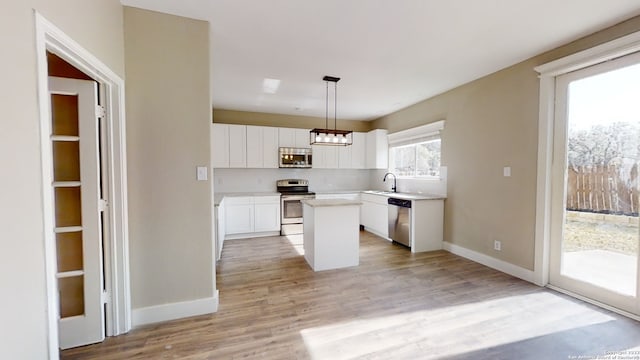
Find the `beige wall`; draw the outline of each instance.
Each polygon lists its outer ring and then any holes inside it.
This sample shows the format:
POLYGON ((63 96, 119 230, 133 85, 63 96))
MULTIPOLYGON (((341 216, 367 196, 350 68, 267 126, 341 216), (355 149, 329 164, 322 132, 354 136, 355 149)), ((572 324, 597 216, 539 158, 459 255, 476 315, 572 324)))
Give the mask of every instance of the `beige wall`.
MULTIPOLYGON (((309 129, 316 128, 325 128, 326 124, 325 118, 321 118, 305 116, 299 116, 276 114, 238 111, 218 109, 213 109, 213 122, 217 123, 240 124, 246 125, 267 126, 301 128, 309 129)), ((338 119, 336 128, 340 129, 361 132, 365 132, 371 130, 371 122, 367 121, 347 121, 338 119)), ((334 128, 334 124, 333 120, 329 119, 329 128, 334 128)))
POLYGON ((539 86, 535 66, 576 52, 633 32, 640 30, 640 16, 628 21, 467 84, 377 120, 372 123, 374 128, 387 128, 390 133, 446 118, 446 125, 442 137, 442 162, 448 169, 448 196, 445 207, 445 240, 531 270, 534 266, 534 243, 537 149, 538 96, 539 86), (493 251, 493 240, 502 240, 502 252, 493 251), (508 178, 503 177, 503 166, 512 166, 512 176, 508 178))
POLYGON ((130 249, 132 304, 134 309, 143 307, 212 297, 215 287, 212 233, 212 204, 211 183, 207 181, 196 181, 196 166, 209 166, 209 131, 211 119, 211 103, 209 89, 209 28, 206 22, 125 7, 124 14, 125 52, 127 78, 126 82, 130 249))
POLYGON ((119 75, 124 77, 123 36, 122 29, 122 7, 118 0, 3 0, 0 15, 0 47, 4 50, 0 62, 0 79, 4 80, 0 91, 1 126, 0 139, 0 230, 0 285, 2 295, 0 299, 0 337, 2 345, 2 359, 47 359, 47 327, 44 255, 43 216, 38 108, 34 9, 89 51, 119 75))

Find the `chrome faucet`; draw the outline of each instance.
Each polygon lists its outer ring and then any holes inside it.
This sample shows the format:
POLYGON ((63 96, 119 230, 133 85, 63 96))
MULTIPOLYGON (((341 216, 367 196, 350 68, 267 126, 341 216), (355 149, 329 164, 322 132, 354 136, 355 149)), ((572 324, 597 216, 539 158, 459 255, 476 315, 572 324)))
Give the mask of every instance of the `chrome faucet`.
POLYGON ((396 175, 390 172, 388 172, 384 175, 383 182, 386 182, 386 179, 389 175, 393 176, 393 184, 391 188, 392 191, 395 192, 396 192, 396 175))

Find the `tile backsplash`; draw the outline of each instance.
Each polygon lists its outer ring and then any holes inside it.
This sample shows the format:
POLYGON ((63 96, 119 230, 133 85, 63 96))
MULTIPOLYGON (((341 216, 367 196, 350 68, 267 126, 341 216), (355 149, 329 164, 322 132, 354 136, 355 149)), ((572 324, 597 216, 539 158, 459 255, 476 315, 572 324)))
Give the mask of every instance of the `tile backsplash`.
POLYGON ((310 191, 321 192, 352 190, 360 190, 369 188, 370 170, 340 169, 214 169, 214 192, 265 192, 276 191, 276 181, 282 179, 308 179, 310 191))
MULTIPOLYGON (((397 191, 399 192, 416 193, 446 195, 447 193, 447 167, 440 167, 440 180, 408 179, 397 179, 397 191)), ((382 181, 387 170, 371 170, 369 189, 376 190, 390 190, 392 185, 392 177, 388 177, 386 182, 382 181)))
MULTIPOLYGON (((389 190, 392 183, 382 181, 386 170, 326 169, 236 169, 214 169, 214 189, 215 193, 226 192, 276 192, 276 181, 282 179, 308 179, 310 191, 321 192, 359 190, 373 189, 382 190, 389 190)), ((399 192, 424 193, 446 195, 447 191, 447 167, 441 167, 441 180, 397 179, 397 188, 399 192)))

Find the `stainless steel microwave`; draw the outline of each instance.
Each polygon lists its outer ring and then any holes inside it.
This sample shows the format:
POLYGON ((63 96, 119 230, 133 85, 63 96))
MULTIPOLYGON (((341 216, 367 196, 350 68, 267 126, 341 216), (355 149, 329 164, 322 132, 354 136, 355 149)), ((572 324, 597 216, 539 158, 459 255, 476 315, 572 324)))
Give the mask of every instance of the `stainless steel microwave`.
POLYGON ((279 168, 312 168, 312 150, 309 148, 299 148, 279 147, 279 168))

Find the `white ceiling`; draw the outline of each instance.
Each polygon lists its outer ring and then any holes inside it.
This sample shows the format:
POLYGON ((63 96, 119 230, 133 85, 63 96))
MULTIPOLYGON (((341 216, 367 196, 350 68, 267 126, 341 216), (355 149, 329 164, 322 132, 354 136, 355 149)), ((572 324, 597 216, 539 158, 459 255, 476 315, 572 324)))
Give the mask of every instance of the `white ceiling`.
POLYGON ((122 0, 122 4, 209 21, 211 28, 212 95, 214 108, 325 117, 325 75, 342 77, 338 84, 338 120, 371 120, 400 109, 632 17, 640 13, 640 2, 635 0, 295 0, 122 0), (262 91, 263 78, 281 79, 279 90, 273 95, 262 91))

